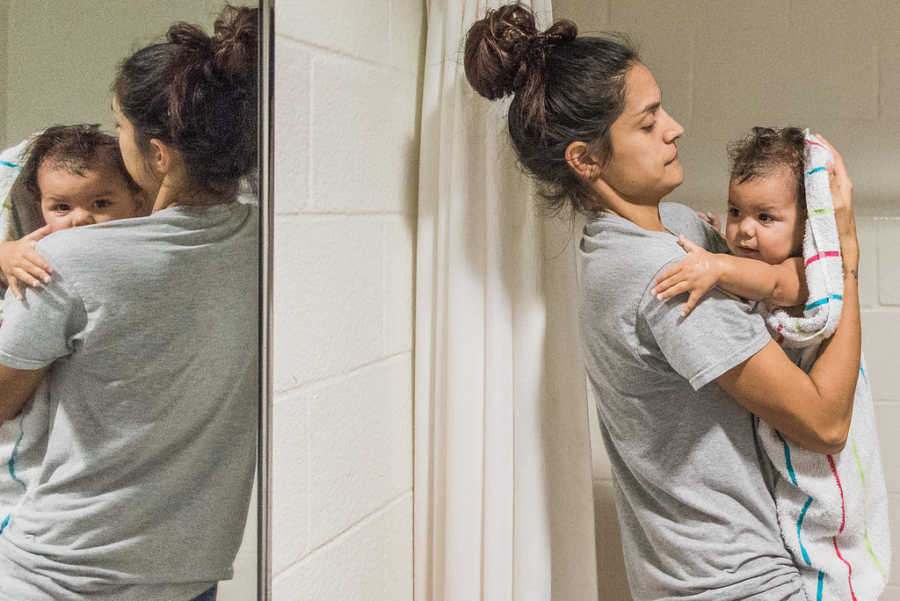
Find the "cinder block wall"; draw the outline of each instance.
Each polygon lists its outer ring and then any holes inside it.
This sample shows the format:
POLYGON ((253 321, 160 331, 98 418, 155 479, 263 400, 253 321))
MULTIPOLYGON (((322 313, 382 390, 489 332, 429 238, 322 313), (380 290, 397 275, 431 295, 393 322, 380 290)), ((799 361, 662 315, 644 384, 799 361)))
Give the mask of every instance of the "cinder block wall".
POLYGON ((412 599, 412 335, 419 106, 424 47, 424 2, 420 0, 301 0, 276 3, 276 39, 274 351, 275 369, 273 523, 275 601, 364 599, 368 601, 412 599))
MULTIPOLYGON (((900 372, 895 341, 900 340, 900 229, 900 32, 900 4, 888 1, 838 0, 777 0, 749 3, 732 0, 644 0, 554 0, 554 16, 572 18, 583 32, 620 31, 629 33, 662 88, 664 107, 686 127, 679 149, 686 180, 669 198, 691 206, 723 213, 727 192, 726 143, 745 134, 753 125, 802 125, 824 134, 842 153, 853 180, 861 246, 861 299, 863 306, 863 343, 873 388, 894 528, 894 559, 890 583, 881 601, 900 601, 900 437, 900 372)), ((593 414, 592 418, 595 503, 600 599, 619 600, 628 598, 608 464, 593 414)))

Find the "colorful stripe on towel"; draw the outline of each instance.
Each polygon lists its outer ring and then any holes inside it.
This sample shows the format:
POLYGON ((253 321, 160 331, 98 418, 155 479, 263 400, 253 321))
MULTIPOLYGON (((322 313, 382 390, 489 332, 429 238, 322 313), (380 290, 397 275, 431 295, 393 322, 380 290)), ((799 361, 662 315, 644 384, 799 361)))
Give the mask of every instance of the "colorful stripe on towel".
POLYGON ((832 257, 840 257, 840 251, 825 251, 817 254, 811 257, 806 261, 805 265, 807 266, 821 258, 832 257))
POLYGON ((843 300, 841 295, 834 294, 823 298, 821 298, 815 301, 806 305, 804 310, 809 310, 818 306, 829 303, 832 300, 843 300))
MULTIPOLYGON (((845 504, 843 490, 833 457, 830 453, 827 458, 840 493, 841 499, 842 521, 838 532, 842 534, 845 524, 845 504)), ((841 554, 837 545, 836 536, 832 537, 835 552, 837 556, 848 568, 848 584, 852 600, 857 601, 853 588, 852 579, 852 569, 851 565, 841 554)))

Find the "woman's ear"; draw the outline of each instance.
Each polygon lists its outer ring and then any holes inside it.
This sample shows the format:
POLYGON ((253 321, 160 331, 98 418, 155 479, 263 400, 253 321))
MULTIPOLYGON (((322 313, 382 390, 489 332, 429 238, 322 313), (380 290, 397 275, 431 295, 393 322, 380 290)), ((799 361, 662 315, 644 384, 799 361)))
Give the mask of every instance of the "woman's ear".
POLYGON ((161 179, 172 171, 174 165, 176 149, 153 137, 148 144, 149 150, 146 156, 148 164, 156 175, 161 179))
POLYGON ((582 141, 574 141, 567 146, 565 153, 565 158, 567 163, 574 172, 583 180, 587 182, 595 180, 600 174, 601 169, 599 164, 596 159, 592 156, 588 145, 582 141))

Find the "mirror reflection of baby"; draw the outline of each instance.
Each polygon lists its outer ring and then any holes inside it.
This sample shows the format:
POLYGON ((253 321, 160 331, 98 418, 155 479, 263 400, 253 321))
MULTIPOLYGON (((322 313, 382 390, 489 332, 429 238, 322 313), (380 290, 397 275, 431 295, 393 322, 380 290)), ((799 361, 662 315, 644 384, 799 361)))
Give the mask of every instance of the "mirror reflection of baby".
MULTIPOLYGON (((801 573, 807 594, 811 599, 822 598, 823 589, 844 598, 875 599, 884 588, 890 562, 887 499, 874 420, 874 409, 866 375, 862 367, 856 389, 849 441, 841 453, 825 456, 794 447, 766 424, 757 424, 758 439, 775 470, 773 488, 782 535, 801 573)), ((767 311, 779 308, 801 317, 807 296, 802 249, 806 210, 804 182, 804 132, 796 128, 754 128, 752 135, 731 147, 732 166, 724 240, 728 253, 712 254, 683 237, 678 238, 689 257, 660 273, 654 291, 662 299, 689 293, 682 312, 686 316, 712 285, 750 301, 764 301, 767 311)), ((799 365, 801 349, 785 349, 786 353, 799 365)), ((711 214, 702 215, 717 230, 719 225, 711 214)))
MULTIPOLYGON (((20 299, 24 298, 24 286, 40 287, 41 282, 49 282, 52 268, 34 248, 34 243, 54 231, 150 214, 141 189, 132 180, 125 168, 116 138, 100 131, 98 125, 54 126, 35 136, 28 145, 26 153, 27 158, 18 177, 32 201, 39 204, 40 227, 16 240, 0 241, 0 272, 11 293, 20 299)), ((0 425, 0 461, 7 463, 7 469, 0 470, 0 524, 1 532, 9 511, 22 499, 33 472, 40 463, 44 452, 49 421, 49 400, 42 385, 32 400, 17 417, 0 425)))

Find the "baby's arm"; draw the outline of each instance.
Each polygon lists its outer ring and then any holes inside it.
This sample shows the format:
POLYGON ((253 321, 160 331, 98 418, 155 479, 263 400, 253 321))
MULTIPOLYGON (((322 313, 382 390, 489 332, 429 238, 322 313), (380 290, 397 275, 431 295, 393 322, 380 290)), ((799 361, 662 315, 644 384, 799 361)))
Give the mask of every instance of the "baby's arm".
POLYGON ((760 260, 710 253, 684 237, 679 235, 679 244, 689 253, 686 258, 662 272, 656 279, 653 292, 662 300, 686 292, 691 293, 683 308, 683 314, 687 315, 709 288, 717 285, 728 292, 748 299, 766 301, 775 306, 788 307, 804 303, 808 295, 805 284, 803 259, 798 257, 790 258, 780 264, 771 265, 760 260))
POLYGON ((42 281, 47 284, 50 280, 51 268, 47 262, 34 248, 34 243, 50 233, 50 226, 45 226, 18 240, 12 241, 0 242, 0 270, 9 287, 10 291, 19 299, 23 298, 20 286, 24 284, 32 287, 39 287, 42 281))

